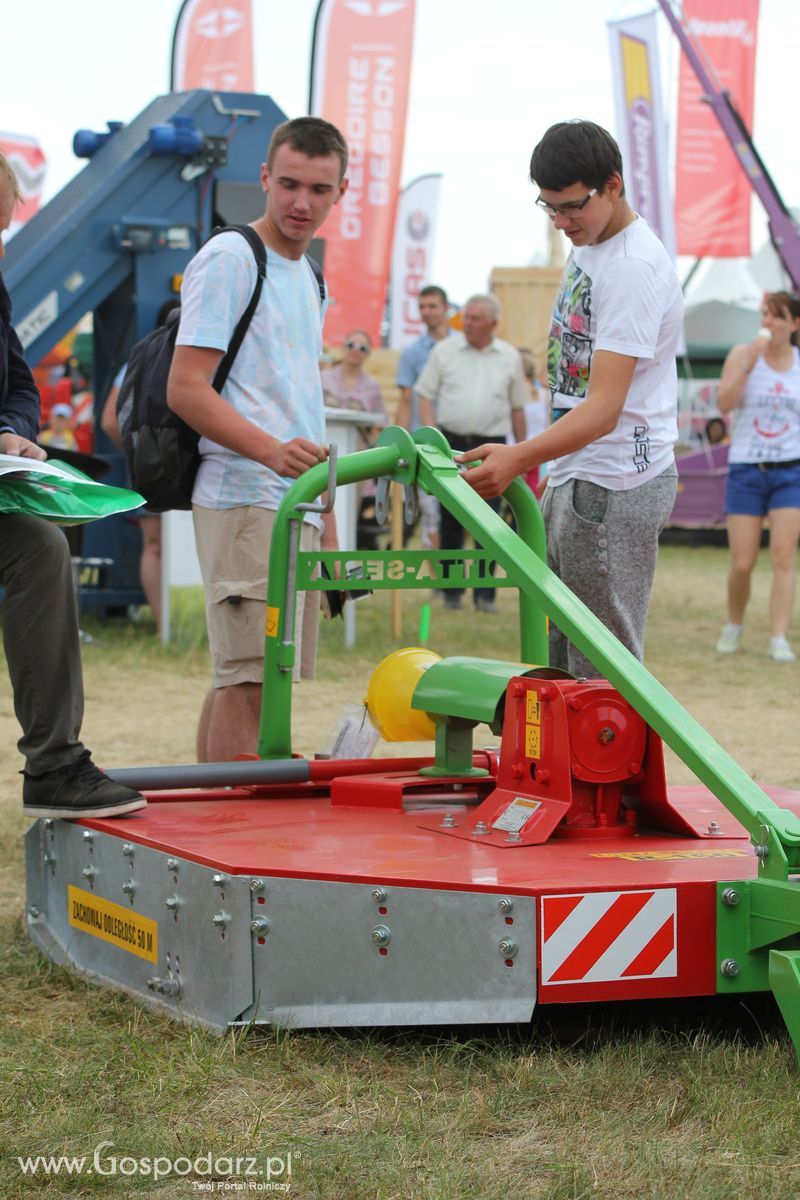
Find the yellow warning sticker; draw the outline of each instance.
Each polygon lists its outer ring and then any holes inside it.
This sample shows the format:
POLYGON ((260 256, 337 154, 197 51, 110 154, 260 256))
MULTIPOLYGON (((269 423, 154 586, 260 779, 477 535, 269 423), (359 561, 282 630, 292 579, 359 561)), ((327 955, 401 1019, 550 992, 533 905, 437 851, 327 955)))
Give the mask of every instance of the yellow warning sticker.
POLYGON ((534 691, 529 691, 526 695, 526 723, 541 724, 541 702, 538 694, 534 691))
POLYGON ((526 757, 531 758, 540 758, 541 728, 539 725, 526 725, 525 738, 525 749, 526 757))
POLYGON ((127 951, 155 963, 158 959, 158 926, 156 921, 79 888, 68 885, 69 922, 71 926, 118 946, 127 951))
POLYGON ((265 637, 278 637, 278 630, 280 610, 278 607, 274 607, 266 606, 265 637))
POLYGON ((749 852, 738 848, 706 848, 701 849, 664 851, 637 851, 592 853, 590 857, 633 861, 674 861, 709 858, 721 858, 750 857, 749 852))

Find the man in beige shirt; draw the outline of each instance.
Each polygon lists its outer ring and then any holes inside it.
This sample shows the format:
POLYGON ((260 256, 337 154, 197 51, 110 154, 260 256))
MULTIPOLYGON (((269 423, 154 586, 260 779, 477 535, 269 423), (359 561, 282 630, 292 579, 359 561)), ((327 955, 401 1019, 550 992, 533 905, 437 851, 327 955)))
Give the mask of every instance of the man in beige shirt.
MULTIPOLYGON (((500 314, 499 304, 494 296, 478 293, 466 302, 463 317, 463 334, 448 338, 435 346, 414 388, 420 398, 420 417, 423 425, 437 424, 454 450, 467 451, 488 441, 505 443, 510 432, 518 442, 526 437, 525 405, 529 397, 520 354, 513 346, 494 335, 500 314), (434 401, 438 415, 434 419, 434 401)), ((464 542, 464 528, 445 508, 441 509, 441 546, 445 549, 462 549, 464 542)), ((476 588, 473 592, 475 606, 479 611, 496 612, 494 588, 476 588)), ((453 589, 444 592, 446 607, 459 608, 462 601, 462 591, 453 589)), ((497 499, 490 502, 496 511, 500 504, 497 499)))

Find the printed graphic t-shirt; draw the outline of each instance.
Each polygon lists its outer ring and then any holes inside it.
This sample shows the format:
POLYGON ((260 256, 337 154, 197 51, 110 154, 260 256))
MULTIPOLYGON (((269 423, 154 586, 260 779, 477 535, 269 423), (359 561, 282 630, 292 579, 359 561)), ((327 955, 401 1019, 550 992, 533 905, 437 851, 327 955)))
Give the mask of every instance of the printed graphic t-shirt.
POLYGON ((734 426, 729 455, 729 463, 784 462, 800 459, 800 351, 794 346, 792 367, 786 372, 775 371, 760 356, 748 377, 740 405, 733 413, 734 426))
MULTIPOLYGON (((246 418, 282 442, 301 436, 322 445, 325 435, 324 409, 319 367, 322 350, 322 316, 318 284, 306 259, 289 260, 268 249, 266 277, 258 305, 221 396, 246 418)), ((177 344, 227 350, 237 323, 252 297, 258 271, 251 248, 240 234, 233 232, 216 236, 202 248, 186 268, 181 293, 181 315, 177 344)), ((221 510, 246 504, 276 510, 292 481, 203 437, 198 444, 202 458, 193 493, 193 503, 221 510)))
POLYGON ((673 447, 677 437, 677 376, 675 358, 681 334, 683 308, 680 284, 668 253, 641 216, 604 243, 572 249, 554 308, 548 347, 548 372, 554 420, 582 402, 588 393, 593 354, 601 349, 638 359, 619 422, 612 432, 551 464, 549 479, 554 486, 572 479, 588 480, 611 490, 630 490, 656 477, 674 461, 673 447))

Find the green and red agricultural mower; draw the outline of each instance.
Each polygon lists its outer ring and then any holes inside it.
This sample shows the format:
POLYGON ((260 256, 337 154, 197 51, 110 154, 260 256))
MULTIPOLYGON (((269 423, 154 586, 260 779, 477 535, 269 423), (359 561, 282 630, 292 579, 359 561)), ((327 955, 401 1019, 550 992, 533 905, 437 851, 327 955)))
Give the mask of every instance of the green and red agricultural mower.
POLYGON ((27 833, 27 920, 31 937, 47 956, 182 1019, 218 1032, 252 1024, 322 1027, 529 1022, 537 1006, 772 991, 800 1052, 800 792, 762 790, 547 568, 542 520, 530 491, 518 480, 507 491, 516 533, 462 479, 447 442, 437 431, 388 428, 374 448, 310 470, 293 484, 278 514, 270 555, 262 718, 258 760, 114 770, 111 775, 146 790, 150 805, 127 819, 70 821, 39 819, 27 833), (370 711, 386 737, 405 742, 432 735, 431 757, 307 759, 292 753, 291 711, 296 591, 373 588, 469 587, 482 582, 492 560, 504 569, 498 584, 519 589, 520 663, 402 651, 382 664, 367 693, 370 711), (477 551, 300 552, 302 516, 327 488, 378 478, 378 508, 383 510, 390 482, 403 485, 410 512, 418 487, 440 499, 475 538, 477 551), (546 617, 550 617, 605 677, 583 681, 547 667, 546 617), (696 786, 666 787, 663 742, 693 770, 696 786), (500 740, 498 750, 474 750, 473 729, 484 722, 500 740), (356 578, 344 569, 355 561, 363 568, 356 578))

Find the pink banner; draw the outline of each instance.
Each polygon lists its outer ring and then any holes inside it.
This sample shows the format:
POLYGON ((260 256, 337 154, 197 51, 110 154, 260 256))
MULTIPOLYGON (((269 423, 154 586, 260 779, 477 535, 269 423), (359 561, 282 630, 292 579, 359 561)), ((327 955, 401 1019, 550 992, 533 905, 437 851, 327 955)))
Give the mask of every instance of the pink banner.
POLYGON ((177 19, 173 41, 171 90, 176 92, 199 88, 224 91, 252 92, 254 88, 252 0, 184 0, 177 19))
MULTIPOLYGON (((677 131, 676 184, 676 226, 678 254, 699 257, 737 257, 750 255, 750 234, 751 186, 709 105, 702 100, 701 87, 685 55, 681 59, 677 131)), ((683 0, 684 23, 717 80, 720 88, 728 91, 748 130, 752 131, 756 42, 759 0, 683 0)))
POLYGON ((395 215, 402 164, 414 28, 415 0, 321 0, 316 19, 312 67, 311 113, 333 122, 347 138, 350 154, 348 190, 317 235, 325 240, 324 264, 331 300, 326 319, 325 339, 334 343, 354 328, 364 329, 378 345, 386 299, 395 215))
POLYGON ((9 231, 11 235, 36 213, 39 209, 46 171, 46 161, 45 156, 37 140, 25 135, 0 132, 0 147, 14 171, 17 178, 20 194, 20 199, 14 210, 9 231))

